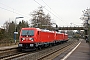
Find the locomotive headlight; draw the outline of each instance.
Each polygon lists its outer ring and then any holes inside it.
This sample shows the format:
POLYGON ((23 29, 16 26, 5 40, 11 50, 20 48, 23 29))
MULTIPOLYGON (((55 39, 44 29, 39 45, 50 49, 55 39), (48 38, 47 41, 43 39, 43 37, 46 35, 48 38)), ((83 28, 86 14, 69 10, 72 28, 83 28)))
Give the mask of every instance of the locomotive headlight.
POLYGON ((22 44, 17 45, 20 47, 22 47, 22 44))
POLYGON ((30 47, 33 47, 34 45, 35 44, 30 44, 30 47))
POLYGON ((29 40, 34 41, 34 39, 33 38, 29 38, 29 40))
POLYGON ((25 40, 25 38, 22 38, 22 40, 25 40))

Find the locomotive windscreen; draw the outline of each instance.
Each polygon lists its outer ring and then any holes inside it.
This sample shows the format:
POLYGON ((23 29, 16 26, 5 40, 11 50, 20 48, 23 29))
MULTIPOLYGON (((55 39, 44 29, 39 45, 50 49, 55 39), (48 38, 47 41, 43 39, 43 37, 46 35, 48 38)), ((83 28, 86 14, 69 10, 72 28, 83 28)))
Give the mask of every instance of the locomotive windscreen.
POLYGON ((22 34, 20 35, 24 36, 28 35, 29 36, 34 36, 34 30, 22 30, 22 34))

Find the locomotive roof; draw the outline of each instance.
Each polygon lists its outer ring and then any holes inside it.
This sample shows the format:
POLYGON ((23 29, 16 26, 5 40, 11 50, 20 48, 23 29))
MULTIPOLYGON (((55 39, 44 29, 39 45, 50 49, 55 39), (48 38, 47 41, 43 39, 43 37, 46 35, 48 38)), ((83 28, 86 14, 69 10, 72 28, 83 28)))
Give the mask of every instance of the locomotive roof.
POLYGON ((38 28, 22 28, 22 30, 25 30, 34 29, 41 30, 38 28))
MULTIPOLYGON (((34 28, 22 28, 22 30, 24 30, 35 29, 38 31, 49 32, 54 33, 55 31, 46 30, 46 29, 34 28)), ((57 32, 55 33, 62 34, 68 35, 68 34, 57 32)))
POLYGON ((55 31, 46 30, 46 29, 34 28, 22 28, 22 30, 24 30, 35 29, 38 31, 49 32, 53 32, 55 31))

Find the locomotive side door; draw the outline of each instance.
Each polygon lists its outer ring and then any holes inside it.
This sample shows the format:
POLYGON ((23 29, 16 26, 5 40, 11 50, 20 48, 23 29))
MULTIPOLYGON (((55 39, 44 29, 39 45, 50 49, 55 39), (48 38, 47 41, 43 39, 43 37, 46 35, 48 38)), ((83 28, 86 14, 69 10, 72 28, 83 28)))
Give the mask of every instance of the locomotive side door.
POLYGON ((39 43, 41 42, 40 35, 40 31, 37 32, 38 36, 37 34, 37 39, 39 43))

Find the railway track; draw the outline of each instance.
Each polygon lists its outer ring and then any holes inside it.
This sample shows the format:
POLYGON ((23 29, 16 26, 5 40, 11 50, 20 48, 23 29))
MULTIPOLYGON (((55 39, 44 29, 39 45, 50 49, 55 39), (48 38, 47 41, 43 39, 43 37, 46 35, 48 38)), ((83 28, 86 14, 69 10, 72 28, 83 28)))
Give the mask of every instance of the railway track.
POLYGON ((10 56, 13 54, 16 54, 17 50, 17 48, 11 48, 9 49, 4 49, 0 50, 0 59, 4 59, 2 58, 10 56))
POLYGON ((30 53, 32 52, 26 53, 28 52, 23 53, 25 52, 18 52, 18 48, 16 47, 14 48, 2 49, 0 51, 0 60, 9 60, 22 56, 26 55, 30 53))
POLYGON ((53 58, 52 58, 53 60, 56 56, 55 57, 55 52, 58 56, 59 54, 57 53, 61 53, 61 54, 71 47, 75 44, 77 44, 77 41, 72 42, 74 41, 69 41, 69 42, 55 46, 46 48, 39 50, 31 52, 27 52, 23 53, 24 52, 18 52, 16 47, 16 49, 12 49, 5 51, 0 51, 0 59, 3 60, 11 60, 9 59, 15 60, 13 59, 20 60, 42 60, 45 59, 43 60, 51 59, 50 56, 52 57, 53 54, 53 58))
POLYGON ((76 45, 74 44, 77 44, 77 42, 73 42, 75 43, 71 43, 67 44, 64 46, 55 50, 54 50, 51 52, 45 55, 44 55, 37 59, 38 60, 52 60, 58 56, 62 54, 72 47, 76 45))
POLYGON ((55 46, 46 48, 47 49, 43 49, 39 51, 35 52, 29 54, 29 53, 26 55, 22 56, 18 58, 15 59, 17 60, 49 60, 47 59, 52 60, 53 59, 60 54, 64 54, 62 53, 74 46, 78 44, 78 42, 76 41, 69 41, 69 42, 55 46), (58 53, 59 53, 59 54, 58 55, 58 53), (50 58, 50 56, 51 56, 51 57, 50 58), (52 57, 53 57, 53 58, 52 59, 52 57))
POLYGON ((27 53, 18 52, 17 49, 19 48, 12 48, 10 49, 0 50, 0 60, 10 60, 24 55, 27 55, 27 53))

